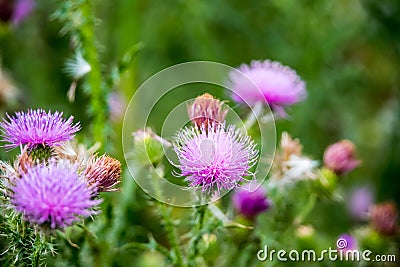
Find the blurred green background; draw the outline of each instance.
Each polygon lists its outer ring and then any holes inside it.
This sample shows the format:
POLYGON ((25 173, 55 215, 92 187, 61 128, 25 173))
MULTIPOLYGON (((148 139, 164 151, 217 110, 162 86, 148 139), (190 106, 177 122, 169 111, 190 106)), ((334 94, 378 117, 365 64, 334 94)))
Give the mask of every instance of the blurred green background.
MULTIPOLYGON (((326 146, 341 139, 350 139, 355 143, 363 164, 345 179, 344 186, 348 191, 357 185, 368 184, 374 185, 377 201, 394 199, 400 204, 400 107, 399 103, 400 69, 400 2, 395 0, 268 0, 264 1, 162 0, 120 0, 116 1, 95 1, 96 15, 99 19, 96 30, 101 48, 101 64, 106 72, 132 46, 140 42, 144 44, 133 64, 121 78, 120 84, 115 90, 120 91, 127 102, 142 82, 160 70, 178 63, 196 60, 210 60, 234 66, 249 62, 254 59, 270 59, 279 61, 295 69, 306 82, 309 95, 305 101, 289 109, 289 119, 277 123, 278 137, 282 131, 287 131, 302 141, 305 153, 320 161, 326 146)), ((72 56, 69 37, 60 35, 61 24, 48 18, 57 8, 55 1, 37 1, 33 13, 21 24, 8 30, 3 29, 0 38, 0 53, 2 69, 14 82, 21 93, 16 104, 2 106, 2 110, 10 112, 31 107, 62 110, 80 120, 83 128, 80 138, 90 143, 90 139, 85 137, 85 128, 91 123, 85 110, 88 100, 78 87, 75 103, 68 103, 66 95, 72 81, 63 73, 64 61, 72 56)), ((123 161, 121 138, 122 121, 112 122, 112 133, 107 145, 109 153, 123 161)), ((151 225, 148 213, 139 206, 133 209, 140 215, 130 219, 132 224, 151 225)), ((332 214, 339 215, 346 210, 338 206, 320 210, 328 225, 332 214)), ((109 208, 117 204, 115 195, 107 196, 109 208)), ((350 221, 338 218, 338 228, 344 228, 350 221)), ((10 156, 2 152, 2 158, 10 156)))

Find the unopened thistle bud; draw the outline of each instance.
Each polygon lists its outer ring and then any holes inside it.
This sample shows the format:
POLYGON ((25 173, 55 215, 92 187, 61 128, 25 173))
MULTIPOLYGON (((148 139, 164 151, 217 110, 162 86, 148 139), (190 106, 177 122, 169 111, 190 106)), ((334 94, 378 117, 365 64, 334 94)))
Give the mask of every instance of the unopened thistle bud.
POLYGON ((371 222, 374 229, 379 233, 386 236, 390 236, 394 235, 397 231, 397 224, 398 212, 394 203, 392 202, 385 203, 373 206, 370 211, 371 222))
POLYGON ((193 103, 187 106, 188 115, 191 121, 200 129, 204 124, 205 129, 207 129, 209 125, 216 123, 222 123, 225 119, 226 115, 228 111, 224 106, 223 102, 214 98, 211 94, 206 93, 197 97, 193 103))
POLYGON ((119 161, 111 157, 104 155, 98 157, 95 155, 88 159, 88 162, 84 174, 87 179, 89 184, 96 184, 98 192, 107 192, 118 191, 119 189, 114 187, 121 182, 121 165, 119 161))
POLYGON ((338 142, 327 147, 324 154, 324 163, 325 167, 331 170, 337 174, 342 175, 351 171, 360 164, 360 160, 356 159, 356 150, 354 145, 351 141, 345 140, 341 140, 343 141, 338 142))
POLYGON ((265 190, 261 186, 252 192, 251 189, 253 188, 249 187, 250 191, 243 187, 236 191, 232 198, 233 204, 238 213, 242 214, 244 216, 249 219, 253 219, 259 214, 269 209, 271 205, 270 201, 267 198, 265 190))
POLYGON ((164 155, 163 144, 167 146, 171 146, 171 144, 153 132, 149 127, 144 130, 139 130, 132 133, 133 139, 134 139, 134 143, 136 155, 139 161, 146 164, 148 163, 155 164, 161 161, 161 160, 164 155))

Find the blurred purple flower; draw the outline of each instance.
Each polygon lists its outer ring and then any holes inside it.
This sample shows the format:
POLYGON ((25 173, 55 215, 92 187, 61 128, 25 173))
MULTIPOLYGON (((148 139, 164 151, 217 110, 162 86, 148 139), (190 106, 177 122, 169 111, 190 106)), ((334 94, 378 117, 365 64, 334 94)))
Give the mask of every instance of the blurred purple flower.
POLYGON ((323 160, 325 167, 329 169, 339 175, 345 174, 351 171, 358 166, 361 162, 356 157, 356 149, 354 145, 351 141, 347 140, 342 140, 327 147, 325 151, 323 160))
POLYGON ((254 218, 259 214, 265 211, 270 207, 270 203, 267 198, 264 188, 260 187, 256 189, 252 187, 247 188, 243 186, 239 190, 235 192, 232 198, 233 204, 236 210, 241 214, 250 219, 254 218))
POLYGON ((19 0, 15 2, 15 7, 12 20, 12 23, 15 25, 19 24, 20 22, 26 18, 33 9, 34 7, 34 0, 19 0))
POLYGON ((110 112, 110 119, 115 122, 119 121, 124 115, 126 108, 126 104, 125 99, 124 99, 122 94, 118 92, 111 92, 108 97, 108 104, 110 112))
POLYGON ((13 193, 11 202, 15 207, 16 210, 22 213, 25 219, 32 223, 49 225, 52 229, 57 228, 63 228, 79 220, 79 217, 86 217, 97 213, 93 208, 101 202, 101 200, 92 198, 96 191, 95 185, 91 186, 83 179, 78 176, 77 171, 78 166, 70 164, 64 161, 57 163, 52 161, 45 165, 38 165, 29 169, 27 173, 23 173, 21 178, 15 180, 15 185, 12 189, 13 193))
POLYGON ((4 22, 8 22, 10 21, 15 25, 19 24, 22 21, 26 18, 33 9, 35 4, 34 0, 0 0, 0 20, 4 22))
POLYGON ((368 217, 368 213, 369 207, 373 204, 374 200, 374 196, 373 192, 371 188, 366 186, 364 187, 359 187, 355 189, 352 193, 350 197, 350 201, 348 203, 348 207, 351 215, 356 219, 360 219, 362 220, 367 218, 368 217))
POLYGON ((233 99, 238 102, 246 101, 250 105, 255 105, 256 102, 262 102, 266 101, 274 111, 283 116, 286 115, 284 108, 294 104, 302 100, 306 97, 307 93, 305 89, 305 84, 295 71, 288 67, 278 62, 274 62, 269 60, 263 61, 252 61, 250 66, 245 64, 241 65, 238 69, 241 73, 231 72, 230 77, 230 81, 228 85, 234 92, 233 99), (261 93, 257 90, 257 86, 261 92, 261 93))
POLYGON ((259 153, 255 149, 255 145, 249 136, 244 136, 232 125, 225 130, 223 124, 214 125, 208 126, 207 132, 203 126, 201 129, 194 127, 189 127, 185 128, 179 132, 177 140, 174 145, 174 149, 178 156, 182 176, 186 176, 186 181, 190 182, 190 187, 202 187, 202 192, 215 190, 219 192, 222 188, 229 190, 237 187, 240 181, 245 179, 242 177, 249 175, 249 170, 255 163, 259 153))
POLYGON ((352 236, 346 233, 339 236, 336 242, 336 247, 337 245, 338 250, 346 251, 349 250, 353 250, 357 249, 357 243, 356 239, 352 236))
POLYGON ((26 112, 16 112, 16 116, 12 117, 7 114, 8 122, 5 118, 0 124, 3 139, 2 141, 11 143, 3 146, 7 148, 14 148, 24 144, 27 144, 30 148, 39 145, 45 145, 49 146, 56 145, 61 142, 71 140, 76 132, 80 130, 80 126, 79 123, 72 125, 73 117, 72 115, 66 120, 62 118, 63 113, 57 111, 52 114, 50 110, 47 114, 43 109, 31 110, 31 109, 26 112))

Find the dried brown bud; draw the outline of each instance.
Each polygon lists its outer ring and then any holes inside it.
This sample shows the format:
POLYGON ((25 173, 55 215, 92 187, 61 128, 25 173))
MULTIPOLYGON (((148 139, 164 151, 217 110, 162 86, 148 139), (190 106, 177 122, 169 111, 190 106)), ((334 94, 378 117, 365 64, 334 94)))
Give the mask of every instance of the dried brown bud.
POLYGON ((379 233, 383 235, 388 236, 394 235, 397 231, 397 224, 398 212, 394 203, 392 202, 386 202, 386 203, 375 205, 370 209, 371 222, 374 229, 379 233))
POLYGON ((211 125, 217 123, 222 123, 225 119, 226 115, 228 111, 224 106, 223 102, 214 98, 211 94, 206 93, 197 97, 193 103, 188 105, 187 109, 190 120, 199 128, 203 126, 207 129, 211 125))
POLYGON ((329 169, 339 175, 341 175, 351 171, 360 164, 360 160, 356 159, 355 152, 355 148, 354 144, 350 141, 346 140, 341 140, 343 141, 338 142, 327 147, 324 154, 324 163, 325 167, 329 169))
POLYGON ((282 134, 281 143, 282 157, 286 160, 288 160, 289 159, 291 155, 301 156, 303 147, 298 139, 292 139, 292 138, 287 132, 283 132, 282 134))
POLYGON ((118 191, 119 189, 113 187, 121 182, 121 165, 119 161, 113 158, 106 155, 98 156, 94 155, 89 158, 84 174, 87 179, 89 184, 96 184, 99 192, 107 192, 118 191))
POLYGON ((16 168, 20 174, 25 173, 31 168, 34 166, 34 162, 31 156, 25 151, 23 151, 23 152, 18 158, 18 159, 15 164, 16 168))

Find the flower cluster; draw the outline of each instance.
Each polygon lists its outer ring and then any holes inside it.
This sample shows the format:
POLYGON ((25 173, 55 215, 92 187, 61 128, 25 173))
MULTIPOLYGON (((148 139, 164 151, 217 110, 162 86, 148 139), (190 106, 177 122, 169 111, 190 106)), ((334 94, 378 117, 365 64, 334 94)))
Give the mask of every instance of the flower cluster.
POLYGON ((65 120, 60 112, 54 112, 38 109, 25 112, 17 112, 15 116, 7 116, 0 125, 4 142, 8 142, 3 147, 10 148, 21 147, 21 152, 14 163, 14 167, 2 162, 3 169, 8 170, 4 174, 8 181, 6 191, 10 199, 10 205, 28 221, 32 224, 41 226, 42 228, 61 229, 73 224, 84 218, 98 213, 97 206, 102 200, 98 194, 100 192, 118 190, 114 187, 120 182, 121 166, 118 160, 105 155, 98 157, 91 152, 80 149, 74 149, 70 142, 80 127, 79 123, 73 124, 73 116, 65 120))
MULTIPOLYGON (((344 200, 342 183, 347 175, 361 164, 357 156, 356 147, 350 140, 341 140, 326 147, 322 160, 316 160, 305 153, 299 139, 291 137, 287 132, 283 132, 276 153, 260 159, 258 148, 264 146, 253 141, 259 139, 257 135, 270 120, 263 118, 274 118, 264 113, 265 104, 270 105, 277 119, 285 118, 285 108, 301 101, 306 97, 305 84, 295 72, 279 63, 267 60, 263 62, 253 61, 250 66, 244 65, 230 74, 229 86, 233 91, 232 99, 239 104, 245 103, 253 107, 243 124, 248 132, 245 133, 235 125, 229 123, 227 101, 222 101, 207 93, 199 96, 187 105, 188 118, 191 123, 178 131, 172 144, 154 133, 150 128, 139 130, 133 133, 136 163, 143 164, 142 168, 159 176, 164 175, 162 156, 172 145, 178 161, 169 160, 179 171, 173 172, 186 185, 183 189, 190 189, 188 195, 196 204, 192 224, 193 228, 188 234, 188 254, 185 260, 185 251, 180 248, 178 238, 172 227, 171 215, 160 205, 168 237, 173 241, 172 249, 167 250, 173 257, 174 264, 180 265, 184 262, 195 263, 202 249, 210 247, 218 237, 216 228, 225 226, 230 239, 251 246, 260 241, 282 247, 295 244, 298 248, 311 247, 320 247, 318 243, 326 242, 317 236, 318 232, 308 217, 320 203, 331 200, 344 200), (233 191, 229 202, 217 200, 229 190, 233 191), (256 120, 259 124, 259 128, 252 127, 256 120), (242 229, 230 232, 229 227, 242 229), (258 180, 259 174, 266 180, 258 180), (263 163, 270 164, 265 169, 263 163), (226 205, 227 213, 222 211, 226 205)), ((348 210, 355 219, 369 221, 369 224, 344 234, 334 233, 330 240, 341 254, 367 247, 373 247, 394 238, 398 232, 398 212, 394 203, 373 204, 373 194, 367 187, 354 191, 350 199, 346 202, 348 210)), ((160 195, 167 191, 160 188, 162 184, 153 178, 154 187, 160 195)), ((112 188, 113 180, 109 179, 102 187, 112 188)), ((89 160, 90 165, 101 164, 102 160, 89 160)), ((86 176, 91 176, 92 171, 88 170, 86 176)), ((96 175, 101 178, 102 171, 96 175)), ((167 198, 162 200, 171 201, 167 198)))

